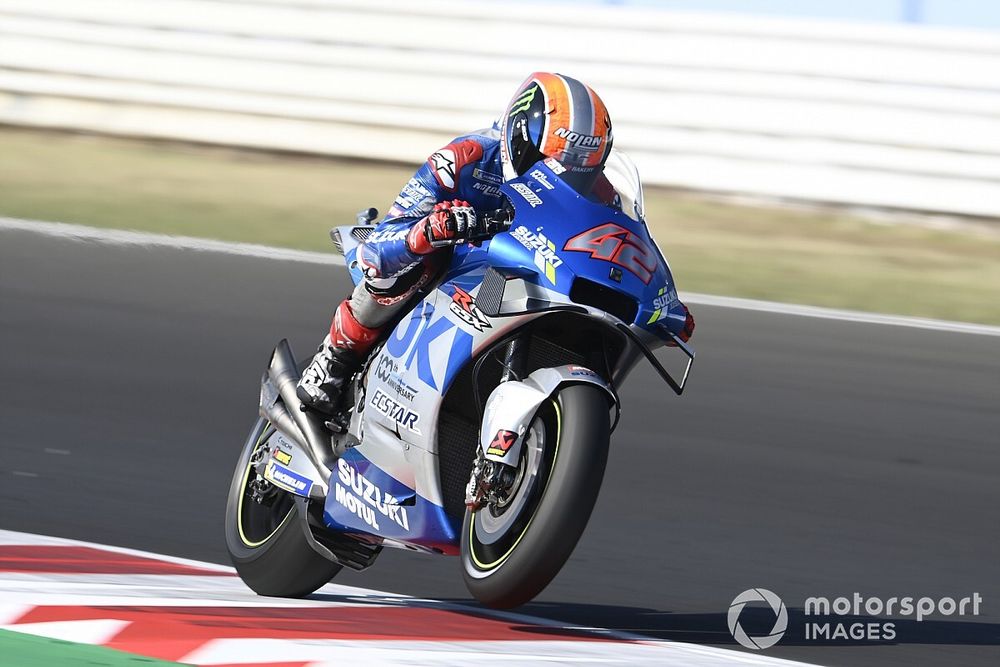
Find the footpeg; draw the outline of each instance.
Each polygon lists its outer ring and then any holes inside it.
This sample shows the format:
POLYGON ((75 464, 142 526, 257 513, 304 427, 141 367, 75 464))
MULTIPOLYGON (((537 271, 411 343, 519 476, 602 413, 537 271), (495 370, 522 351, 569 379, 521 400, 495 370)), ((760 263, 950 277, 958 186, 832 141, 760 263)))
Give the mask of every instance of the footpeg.
POLYGON ((323 422, 327 429, 334 433, 345 433, 350 423, 350 415, 347 413, 339 413, 331 419, 323 422))

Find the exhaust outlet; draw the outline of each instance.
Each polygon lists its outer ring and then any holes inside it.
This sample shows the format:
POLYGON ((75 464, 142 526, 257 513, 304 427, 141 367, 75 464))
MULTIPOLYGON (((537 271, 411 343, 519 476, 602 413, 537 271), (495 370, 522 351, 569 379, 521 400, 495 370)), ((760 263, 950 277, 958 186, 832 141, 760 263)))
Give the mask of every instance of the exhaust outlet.
POLYGON ((301 410, 301 402, 296 395, 295 390, 299 376, 290 345, 286 339, 282 339, 275 348, 266 374, 284 402, 283 406, 271 400, 269 408, 262 402, 261 410, 272 423, 304 449, 314 466, 328 480, 335 464, 335 459, 330 436, 317 417, 301 410))

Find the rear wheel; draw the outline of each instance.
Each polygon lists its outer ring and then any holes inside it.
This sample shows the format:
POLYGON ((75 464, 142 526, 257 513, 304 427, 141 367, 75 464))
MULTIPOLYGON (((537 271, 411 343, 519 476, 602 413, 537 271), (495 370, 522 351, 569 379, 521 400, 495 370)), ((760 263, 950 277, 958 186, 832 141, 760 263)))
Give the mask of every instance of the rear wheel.
POLYGON ((240 456, 229 491, 225 523, 226 543, 232 561, 241 579, 259 595, 286 597, 303 597, 321 587, 340 571, 341 567, 318 554, 306 540, 298 510, 291 495, 257 476, 255 466, 266 453, 265 443, 274 430, 266 420, 259 418, 240 456))
POLYGON ((481 602, 494 608, 510 608, 529 601, 547 586, 568 559, 585 528, 597 498, 607 461, 610 432, 607 398, 603 391, 591 385, 580 384, 566 387, 541 406, 527 432, 512 490, 504 502, 489 505, 473 513, 467 511, 463 522, 461 553, 465 581, 469 591, 481 602))

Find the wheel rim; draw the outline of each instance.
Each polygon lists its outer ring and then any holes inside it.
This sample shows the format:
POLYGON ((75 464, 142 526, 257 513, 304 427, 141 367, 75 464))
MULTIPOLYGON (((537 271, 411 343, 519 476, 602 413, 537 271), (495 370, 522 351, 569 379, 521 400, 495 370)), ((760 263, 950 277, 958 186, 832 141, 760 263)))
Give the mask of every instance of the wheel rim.
POLYGON ((268 542, 285 524, 290 518, 294 504, 289 494, 280 491, 272 486, 272 495, 268 504, 260 503, 252 497, 251 480, 257 478, 255 467, 265 450, 264 445, 267 438, 274 430, 267 425, 251 451, 242 479, 239 495, 236 522, 240 539, 247 548, 258 548, 268 542))
POLYGON ((532 422, 527 432, 519 463, 519 480, 515 481, 515 489, 507 502, 502 513, 498 514, 489 506, 471 514, 469 518, 469 554, 476 569, 480 571, 490 571, 502 565, 512 553, 526 533, 543 494, 559 445, 560 416, 558 403, 553 400, 552 404, 556 418, 556 434, 554 447, 548 447, 553 452, 547 457, 545 419, 539 415, 532 422))
POLYGON ((538 478, 545 438, 544 429, 540 419, 536 419, 527 431, 518 464, 518 474, 512 487, 512 493, 501 507, 488 506, 476 513, 476 520, 474 524, 477 540, 484 545, 492 545, 503 539, 517 523, 539 482, 538 478))

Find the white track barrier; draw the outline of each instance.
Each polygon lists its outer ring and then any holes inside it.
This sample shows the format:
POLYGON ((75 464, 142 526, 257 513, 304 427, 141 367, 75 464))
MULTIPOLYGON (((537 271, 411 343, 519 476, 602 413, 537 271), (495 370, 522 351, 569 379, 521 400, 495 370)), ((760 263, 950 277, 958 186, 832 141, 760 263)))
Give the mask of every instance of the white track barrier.
POLYGON ((670 12, 635 8, 426 0, 418 5, 373 0, 0 0, 0 122, 343 156, 417 162, 454 135, 491 123, 523 76, 535 69, 559 70, 592 84, 606 100, 616 123, 616 145, 632 155, 648 183, 703 190, 854 205, 1000 217, 1000 33, 670 12))

